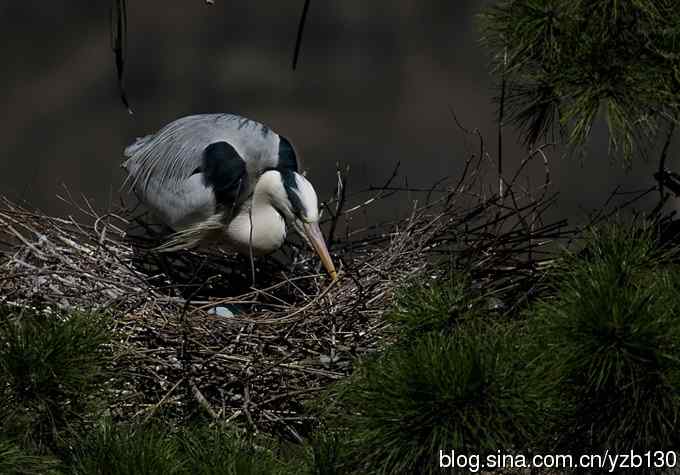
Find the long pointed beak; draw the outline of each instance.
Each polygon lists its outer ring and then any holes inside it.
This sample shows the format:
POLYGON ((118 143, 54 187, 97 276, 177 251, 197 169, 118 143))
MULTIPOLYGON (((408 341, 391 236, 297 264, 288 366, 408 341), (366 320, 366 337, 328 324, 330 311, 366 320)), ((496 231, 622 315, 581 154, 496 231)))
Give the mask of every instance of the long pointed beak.
POLYGON ((329 253, 322 233, 319 227, 318 223, 304 223, 303 226, 304 231, 310 243, 319 256, 324 267, 333 280, 337 280, 337 273, 329 253))

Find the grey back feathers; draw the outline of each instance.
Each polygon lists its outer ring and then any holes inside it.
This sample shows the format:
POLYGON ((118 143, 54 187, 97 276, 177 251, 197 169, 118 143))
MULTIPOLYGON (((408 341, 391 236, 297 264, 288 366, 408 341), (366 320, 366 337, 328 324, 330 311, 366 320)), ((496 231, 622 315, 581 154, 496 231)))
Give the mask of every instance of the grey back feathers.
POLYGON ((265 125, 236 115, 224 114, 206 114, 183 117, 169 124, 156 133, 138 139, 125 149, 124 155, 127 159, 123 165, 129 175, 126 183, 142 196, 158 192, 154 190, 183 190, 186 182, 193 174, 202 173, 204 185, 213 189, 217 204, 224 206, 237 206, 250 195, 259 176, 268 169, 298 171, 298 163, 294 149, 288 140, 272 131, 265 125))
POLYGON ((230 144, 245 162, 248 175, 253 179, 265 168, 278 166, 278 135, 272 132, 265 126, 257 122, 234 115, 226 114, 208 114, 190 116, 179 119, 163 127, 158 133, 141 138, 125 150, 124 154, 128 159, 124 165, 132 178, 131 187, 147 188, 152 177, 167 186, 176 185, 187 178, 202 165, 204 151, 211 143, 224 142, 230 144))

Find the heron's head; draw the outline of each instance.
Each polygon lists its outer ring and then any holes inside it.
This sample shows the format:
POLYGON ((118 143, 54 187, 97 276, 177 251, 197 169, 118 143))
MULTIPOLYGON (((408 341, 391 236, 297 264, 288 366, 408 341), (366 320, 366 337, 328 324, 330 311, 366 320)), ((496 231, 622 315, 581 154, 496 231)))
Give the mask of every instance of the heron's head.
POLYGON ((319 220, 318 197, 311 183, 299 173, 287 170, 269 170, 262 175, 260 181, 266 184, 271 203, 281 214, 285 219, 287 224, 293 227, 301 236, 318 254, 324 267, 333 279, 337 279, 337 273, 329 253, 322 233, 319 227, 319 220))

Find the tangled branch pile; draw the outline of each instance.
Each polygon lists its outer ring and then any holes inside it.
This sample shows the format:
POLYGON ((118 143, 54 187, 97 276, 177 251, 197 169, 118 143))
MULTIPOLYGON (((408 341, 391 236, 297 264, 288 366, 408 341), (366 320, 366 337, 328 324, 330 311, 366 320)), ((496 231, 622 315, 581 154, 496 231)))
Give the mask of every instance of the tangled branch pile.
MULTIPOLYGON (((392 185, 397 170, 384 186, 364 192, 370 196, 347 196, 343 185, 325 207, 329 216, 331 250, 340 269, 340 279, 332 284, 327 277, 314 271, 315 260, 292 244, 287 245, 288 261, 284 264, 269 258, 256 264, 255 284, 251 281, 250 262, 221 250, 191 250, 164 256, 154 252, 145 238, 132 238, 129 229, 134 223, 119 213, 100 214, 84 199, 82 205, 69 198, 83 219, 51 217, 4 200, 0 207, 0 304, 54 310, 56 315, 67 315, 69 310, 80 309, 112 313, 118 338, 112 342, 116 364, 126 378, 110 382, 115 403, 111 412, 118 417, 144 419, 159 413, 182 416, 190 408, 199 408, 217 419, 241 423, 255 430, 283 432, 296 439, 308 424, 301 405, 315 393, 351 372, 352 358, 380 348, 391 335, 383 317, 394 290, 416 276, 435 278, 452 265, 472 274, 475 284, 485 288, 496 304, 510 308, 531 292, 538 268, 545 263, 544 246, 563 234, 564 221, 545 225, 543 216, 555 197, 515 193, 514 180, 508 182, 504 199, 483 193, 483 169, 489 158, 483 151, 469 159, 461 179, 423 191, 424 204, 414 206, 410 215, 398 221, 352 231, 352 227, 375 201, 390 199, 403 189, 392 185), (232 316, 220 316, 214 312, 218 306, 239 310, 232 316), (341 227, 345 236, 332 238, 341 227)), ((338 170, 341 184, 348 178, 338 170)))

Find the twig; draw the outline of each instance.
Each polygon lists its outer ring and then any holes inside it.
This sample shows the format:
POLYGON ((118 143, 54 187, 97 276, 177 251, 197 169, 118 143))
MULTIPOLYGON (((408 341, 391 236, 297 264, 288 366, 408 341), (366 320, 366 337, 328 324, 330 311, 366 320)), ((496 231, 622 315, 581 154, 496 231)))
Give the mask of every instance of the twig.
POLYGON ((184 380, 184 378, 181 378, 172 386, 170 390, 166 392, 162 398, 155 404, 151 408, 148 415, 144 418, 143 425, 147 422, 164 403, 168 398, 174 391, 184 380))
POLYGON ((335 210, 328 235, 327 241, 329 252, 334 244, 334 238, 338 221, 344 207, 346 200, 346 188, 347 178, 349 171, 349 165, 347 165, 344 174, 340 171, 339 164, 336 166, 337 180, 336 203, 335 210))
POLYGON ((498 126, 498 130, 497 134, 498 138, 497 151, 498 170, 499 190, 498 194, 502 200, 504 196, 503 167, 503 137, 504 117, 506 94, 506 80, 507 82, 506 74, 508 57, 507 46, 504 51, 503 69, 501 74, 502 78, 501 83, 501 92, 499 108, 498 126))
POLYGON ((123 80, 123 76, 125 67, 127 40, 127 0, 113 0, 113 4, 111 10, 111 45, 115 58, 120 97, 129 114, 132 115, 133 111, 129 103, 125 89, 123 80))
POLYGON ((654 175, 658 182, 659 195, 659 203, 651 215, 655 215, 660 211, 667 199, 665 191, 666 163, 668 152, 676 126, 676 121, 674 120, 670 122, 670 123, 665 141, 662 150, 659 161, 658 172, 654 175))
POLYGON ((219 417, 212 407, 209 402, 202 393, 197 386, 193 378, 191 378, 190 383, 192 394, 201 407, 214 419, 218 419, 219 417))
POLYGON ((298 26, 295 46, 292 64, 292 69, 295 70, 297 66, 299 54, 301 47, 304 29, 306 22, 307 15, 311 1, 312 0, 305 0, 299 22, 298 26))

